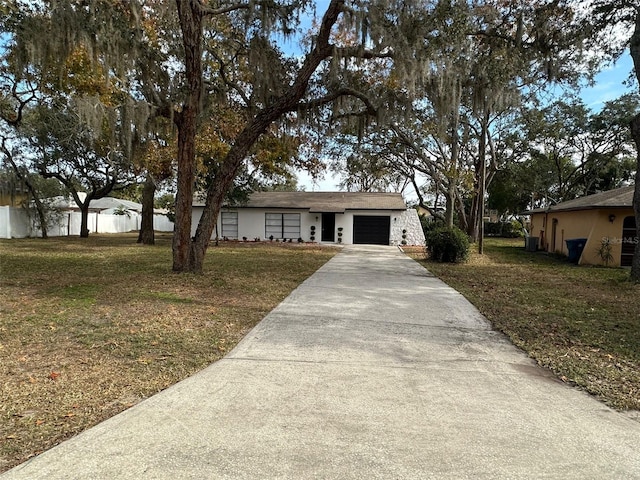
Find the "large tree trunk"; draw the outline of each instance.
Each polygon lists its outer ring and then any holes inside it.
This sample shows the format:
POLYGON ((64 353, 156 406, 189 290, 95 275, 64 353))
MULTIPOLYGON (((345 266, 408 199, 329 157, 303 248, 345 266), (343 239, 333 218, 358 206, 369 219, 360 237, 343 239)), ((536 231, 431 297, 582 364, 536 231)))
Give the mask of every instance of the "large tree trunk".
POLYGON ((87 198, 84 203, 80 203, 81 216, 80 238, 88 238, 89 236, 88 221, 88 217, 90 200, 87 198))
POLYGON ((486 163, 486 157, 489 115, 487 111, 483 115, 481 126, 481 135, 479 143, 479 159, 480 169, 479 176, 478 207, 477 229, 478 235, 478 253, 482 255, 484 252, 484 227, 485 205, 486 181, 487 174, 486 163))
POLYGON ((239 168, 249 151, 261 134, 265 132, 269 125, 289 109, 280 110, 273 108, 268 108, 256 117, 251 124, 243 130, 226 156, 221 168, 208 190, 204 210, 191 245, 188 271, 195 273, 202 273, 204 257, 217 222, 225 195, 231 186, 239 168))
POLYGON ((41 238, 48 239, 48 223, 45 212, 45 208, 32 185, 28 182, 27 186, 32 196, 35 206, 38 217, 40 227, 41 231, 41 238))
POLYGON ((156 184, 151 174, 148 171, 143 188, 142 203, 142 214, 141 225, 137 242, 146 245, 152 245, 155 243, 154 228, 154 200, 156 188, 156 184))
MULTIPOLYGON (((262 110, 249 122, 236 139, 223 161, 220 169, 207 192, 205 207, 194 237, 190 244, 188 262, 176 265, 176 251, 174 247, 174 271, 202 272, 204 256, 216 224, 225 194, 230 188, 239 168, 253 145, 272 123, 280 118, 283 114, 296 110, 301 99, 305 94, 311 77, 321 63, 332 54, 333 48, 330 43, 331 28, 336 22, 341 12, 342 2, 331 2, 323 18, 316 40, 314 49, 308 54, 295 80, 284 94, 262 110)), ((181 0, 177 0, 179 11, 183 9, 181 0)), ((198 90, 201 90, 201 76, 199 76, 198 90)), ((189 82, 189 68, 187 63, 187 78, 189 82)), ((197 30, 202 35, 200 23, 197 30)), ((183 26, 183 36, 186 37, 185 30, 183 26)), ((185 17, 181 16, 181 25, 185 17)), ((201 72, 200 57, 198 63, 201 72)), ((194 44, 193 51, 197 51, 194 44)), ((178 189, 182 186, 179 182, 178 189)), ((176 240, 174 235, 174 246, 176 240)))
MULTIPOLYGON (((630 277, 633 282, 640 283, 640 112, 631 122, 631 133, 636 145, 637 154, 637 158, 633 204, 636 222, 636 237, 639 241, 636 245, 632 265, 630 277)), ((635 26, 634 31, 630 40, 630 52, 634 65, 636 77, 640 86, 640 10, 636 9, 635 26)))
POLYGON ((456 190, 454 180, 450 178, 449 184, 447 190, 444 194, 445 200, 445 225, 450 228, 454 226, 454 216, 455 208, 456 190))
POLYGON ((202 92, 202 14, 196 2, 189 0, 176 0, 185 51, 185 72, 187 84, 187 97, 182 110, 176 115, 175 120, 178 131, 176 212, 173 242, 173 270, 177 272, 193 271, 190 266, 191 246, 192 206, 194 189, 195 169, 195 146, 198 116, 200 111, 200 104, 202 92))
MULTIPOLYGON (((456 173, 449 176, 448 181, 447 190, 445 194, 446 205, 445 218, 445 225, 450 228, 454 226, 454 220, 455 204, 457 196, 457 174, 460 151, 460 147, 458 131, 459 125, 459 117, 457 113, 454 113, 451 129, 451 156, 450 160, 451 166, 451 171, 456 173)), ((460 99, 458 95, 458 103, 460 99)))
MULTIPOLYGON (((635 186, 633 200, 633 206, 635 215, 636 227, 636 239, 640 240, 640 114, 637 114, 630 123, 632 136, 636 145, 637 151, 637 163, 635 179, 635 186)), ((635 246, 634 256, 633 257, 630 276, 631 280, 637 283, 640 283, 640 241, 638 241, 635 246)))
MULTIPOLYGON (((469 216, 467 232, 472 243, 477 243, 479 235, 478 220, 480 207, 479 204, 480 177, 478 173, 481 167, 480 162, 475 162, 475 178, 471 203, 469 212, 469 216)), ((462 208, 464 208, 463 204, 462 208)))

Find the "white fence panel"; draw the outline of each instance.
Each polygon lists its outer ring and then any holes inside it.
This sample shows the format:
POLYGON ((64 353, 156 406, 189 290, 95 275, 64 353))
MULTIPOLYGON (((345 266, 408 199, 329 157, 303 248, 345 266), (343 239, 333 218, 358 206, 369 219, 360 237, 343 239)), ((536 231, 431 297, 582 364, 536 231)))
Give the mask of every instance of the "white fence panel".
MULTIPOLYGON (((32 227, 30 220, 26 212, 21 208, 5 206, 0 206, 0 238, 21 238, 42 236, 39 228, 32 227)), ((88 228, 90 233, 123 233, 140 230, 141 216, 134 214, 128 216, 124 215, 100 214, 94 212, 88 214, 88 228)), ((66 212, 60 217, 58 222, 48 226, 47 235, 53 237, 60 236, 79 236, 81 223, 81 212, 66 212)), ((154 218, 154 227, 155 231, 170 232, 174 231, 174 225, 165 215, 157 214, 154 218)))
MULTIPOLYGON (((68 214, 65 213, 59 217, 56 221, 48 225, 47 230, 47 235, 50 237, 67 236, 68 214)), ((32 226, 30 233, 30 237, 40 237, 42 234, 40 227, 32 226)))
POLYGON ((30 236, 32 230, 31 225, 29 218, 27 214, 23 209, 19 208, 12 208, 11 215, 11 238, 24 238, 30 236))
POLYGON ((11 218, 10 206, 0 206, 0 238, 5 238, 3 239, 11 238, 10 224, 11 218))
POLYGON ((174 232, 174 223, 170 221, 166 215, 160 214, 154 214, 154 230, 162 232, 174 232))
POLYGON ((20 208, 7 206, 0 206, 0 238, 24 238, 29 236, 31 232, 31 228, 29 219, 25 211, 20 208))
MULTIPOLYGON (((139 230, 139 219, 138 215, 132 214, 132 216, 108 214, 97 214, 95 218, 97 230, 98 233, 121 233, 139 230)), ((91 231, 97 231, 95 229, 91 231)))
POLYGON ((81 218, 81 214, 78 212, 69 212, 67 220, 67 234, 73 236, 77 236, 80 234, 81 218))

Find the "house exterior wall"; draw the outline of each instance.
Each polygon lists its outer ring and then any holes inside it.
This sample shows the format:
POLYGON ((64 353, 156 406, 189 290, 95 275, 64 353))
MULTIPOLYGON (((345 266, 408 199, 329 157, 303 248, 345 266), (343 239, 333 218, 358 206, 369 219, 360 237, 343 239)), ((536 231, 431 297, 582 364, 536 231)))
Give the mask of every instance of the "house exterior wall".
POLYGON ((391 225, 391 239, 390 243, 393 245, 402 245, 402 240, 403 230, 406 230, 406 245, 419 246, 424 246, 426 243, 424 234, 418 213, 415 209, 411 208, 393 217, 391 225))
MULTIPOLYGON (((319 214, 310 214, 307 210, 295 209, 265 209, 243 208, 224 208, 224 212, 238 212, 238 239, 245 237, 249 240, 259 239, 262 240, 267 240, 265 228, 265 214, 270 213, 289 213, 300 214, 300 237, 305 241, 310 241, 311 224, 316 226, 316 241, 319 240, 321 222, 319 214)), ((191 236, 194 236, 204 208, 196 205, 193 209, 191 236)), ((223 238, 221 214, 219 214, 217 221, 217 232, 215 229, 212 234, 212 240, 217 234, 219 238, 223 238)))
MULTIPOLYGON (((397 245, 402 242, 402 230, 407 229, 407 244, 412 245, 424 245, 424 236, 417 213, 412 209, 407 211, 361 210, 349 210, 344 213, 335 213, 335 243, 338 243, 339 233, 338 229, 342 228, 342 244, 353 244, 353 230, 354 216, 390 216, 390 244, 397 245)), ((261 240, 267 240, 265 232, 265 213, 300 213, 300 237, 306 242, 311 241, 311 226, 315 226, 315 237, 314 241, 320 243, 322 227, 322 213, 311 213, 305 209, 273 209, 251 208, 226 208, 223 212, 238 212, 238 236, 240 240, 245 236, 250 242, 257 238, 261 240)), ((197 225, 202 215, 203 207, 195 206, 193 210, 192 227, 191 235, 195 235, 197 225)), ((222 239, 222 226, 221 215, 218 215, 218 230, 213 232, 212 239, 218 235, 222 239)))
MULTIPOLYGON (((251 241, 257 238, 261 240, 267 240, 265 224, 265 216, 267 213, 280 214, 300 214, 300 237, 305 241, 310 241, 310 229, 311 225, 316 225, 316 230, 319 235, 320 222, 315 220, 315 215, 309 214, 307 210, 287 209, 228 209, 224 211, 234 211, 238 212, 238 235, 241 240, 244 236, 251 241)), ((221 222, 219 217, 219 228, 221 232, 221 222)))
POLYGON ((558 212, 536 213, 531 216, 531 234, 539 238, 540 249, 550 252, 568 254, 566 243, 567 239, 588 238, 578 264, 597 265, 605 264, 598 253, 604 239, 610 239, 612 260, 608 265, 613 266, 620 266, 622 246, 622 234, 624 218, 634 215, 632 209, 595 209, 558 212), (611 214, 615 217, 612 222, 610 218, 611 214))
POLYGON ((342 214, 335 214, 335 233, 336 243, 338 240, 338 236, 339 228, 342 228, 342 243, 348 245, 353 244, 354 236, 353 226, 355 216, 385 216, 390 217, 390 244, 395 245, 399 244, 398 240, 394 243, 393 233, 394 225, 396 222, 396 228, 402 228, 397 220, 394 222, 394 218, 398 220, 405 211, 362 210, 349 210, 342 214))

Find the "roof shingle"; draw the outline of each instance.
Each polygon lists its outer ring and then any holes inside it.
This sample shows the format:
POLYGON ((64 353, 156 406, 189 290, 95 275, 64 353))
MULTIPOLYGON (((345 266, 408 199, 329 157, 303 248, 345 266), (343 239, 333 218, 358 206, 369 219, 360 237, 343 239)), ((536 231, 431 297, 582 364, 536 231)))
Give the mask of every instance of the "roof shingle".
POLYGON ((526 214, 534 213, 553 212, 602 208, 628 208, 632 207, 634 186, 630 185, 625 187, 590 195, 567 201, 545 208, 541 208, 525 212, 526 214))
MULTIPOLYGON (((253 192, 246 203, 237 205, 225 205, 229 207, 239 206, 247 208, 306 209, 314 213, 329 212, 338 213, 348 210, 406 210, 406 205, 400 193, 354 192, 309 192, 298 191, 294 192, 253 192)), ((204 206, 204 201, 196 199, 193 206, 204 206)))

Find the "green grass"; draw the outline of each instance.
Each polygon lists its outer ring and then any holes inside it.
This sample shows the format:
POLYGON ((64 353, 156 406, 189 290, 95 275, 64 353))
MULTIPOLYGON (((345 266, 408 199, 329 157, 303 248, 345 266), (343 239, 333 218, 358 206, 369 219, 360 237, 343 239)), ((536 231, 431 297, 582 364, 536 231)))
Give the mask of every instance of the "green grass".
POLYGON ((469 263, 455 265, 426 262, 425 267, 467 297, 491 322, 495 328, 507 334, 516 345, 524 350, 541 365, 550 369, 565 382, 577 385, 618 409, 640 409, 640 286, 628 282, 628 271, 620 269, 571 265, 563 258, 542 253, 531 253, 524 250, 523 240, 487 239, 485 245, 485 255, 472 254, 469 263))
POLYGON ((95 235, 87 239, 72 238, 0 240, 0 471, 5 470, 192 374, 223 356, 261 319, 299 284, 335 254, 335 250, 308 245, 232 243, 210 248, 206 256, 203 275, 177 274, 171 272, 171 238, 160 235, 155 246, 137 245, 135 235, 95 235))

